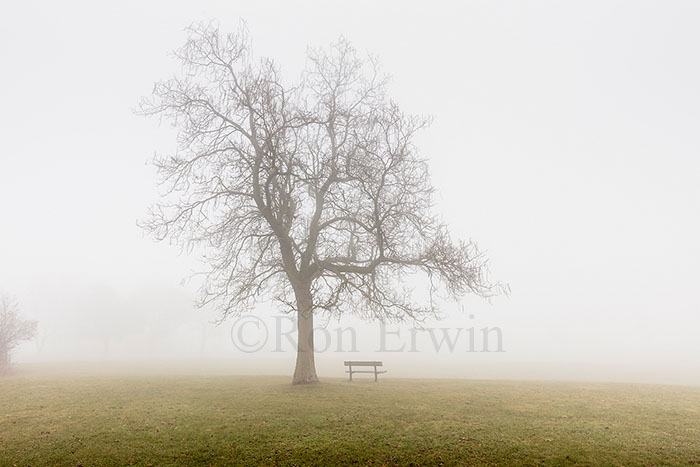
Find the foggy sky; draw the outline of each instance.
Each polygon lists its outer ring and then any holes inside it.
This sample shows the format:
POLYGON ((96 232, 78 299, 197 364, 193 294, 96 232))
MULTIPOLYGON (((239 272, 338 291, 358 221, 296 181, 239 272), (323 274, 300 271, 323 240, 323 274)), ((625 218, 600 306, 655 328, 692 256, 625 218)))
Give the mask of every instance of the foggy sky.
MULTIPOLYGON (((141 96, 149 95, 154 82, 178 72, 178 64, 167 55, 185 40, 183 28, 191 22, 218 19, 223 30, 233 30, 241 17, 247 21, 256 55, 274 57, 289 81, 299 77, 307 46, 326 46, 343 34, 357 49, 378 55, 393 80, 389 93, 407 112, 434 116, 434 124, 418 138, 421 150, 430 160, 433 184, 439 191, 436 208, 458 236, 474 239, 489 254, 493 278, 511 284, 512 296, 488 301, 466 298, 464 314, 450 303, 440 327, 468 327, 471 321, 502 328, 505 353, 374 355, 368 345, 366 356, 392 362, 397 370, 420 361, 430 376, 470 376, 477 367, 485 377, 524 376, 519 368, 537 364, 552 377, 575 377, 574 366, 602 379, 634 366, 645 379, 662 381, 700 368, 699 220, 700 84, 700 5, 696 2, 601 1, 585 2, 337 2, 52 2, 25 1, 0 4, 0 129, 0 291, 16 296, 24 313, 38 320, 47 345, 25 344, 16 360, 142 357, 146 355, 173 356, 244 358, 264 368, 291 372, 294 354, 243 356, 230 344, 226 322, 217 329, 207 324, 216 317, 190 307, 196 284, 179 282, 199 268, 196 256, 180 255, 178 248, 146 238, 135 224, 158 195, 151 157, 174 149, 174 130, 131 112, 141 96), (160 332, 139 331, 110 345, 94 337, 127 321, 128 312, 160 332)), ((342 374, 341 357, 325 353, 319 360, 325 372, 342 374)))

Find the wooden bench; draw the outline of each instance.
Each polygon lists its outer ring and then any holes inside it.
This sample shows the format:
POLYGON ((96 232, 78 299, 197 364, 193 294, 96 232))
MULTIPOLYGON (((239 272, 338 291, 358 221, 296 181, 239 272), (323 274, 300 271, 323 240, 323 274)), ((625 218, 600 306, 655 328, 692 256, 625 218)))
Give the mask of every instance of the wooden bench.
POLYGON ((377 370, 377 367, 382 367, 383 363, 380 361, 345 361, 344 365, 350 368, 345 372, 349 374, 349 381, 352 381, 352 375, 355 373, 365 373, 374 374, 374 381, 377 382, 377 375, 381 373, 386 373, 386 371, 377 370), (358 367, 374 367, 374 370, 353 370, 352 368, 353 366, 358 367))

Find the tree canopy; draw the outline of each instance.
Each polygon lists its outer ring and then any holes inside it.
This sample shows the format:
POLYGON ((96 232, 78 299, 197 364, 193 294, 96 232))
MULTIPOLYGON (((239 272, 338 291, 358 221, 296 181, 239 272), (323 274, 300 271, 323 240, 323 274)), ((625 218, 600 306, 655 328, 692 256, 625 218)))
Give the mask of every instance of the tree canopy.
POLYGON ((4 296, 0 298, 0 369, 6 368, 10 363, 10 352, 18 346, 21 342, 33 338, 36 333, 37 325, 36 321, 22 319, 18 312, 17 303, 13 300, 4 296))

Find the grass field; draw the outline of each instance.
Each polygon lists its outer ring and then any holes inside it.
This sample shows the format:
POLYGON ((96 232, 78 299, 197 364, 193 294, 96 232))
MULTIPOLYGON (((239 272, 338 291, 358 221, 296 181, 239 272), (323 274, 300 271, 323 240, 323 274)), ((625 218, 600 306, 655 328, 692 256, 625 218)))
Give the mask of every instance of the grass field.
POLYGON ((213 465, 340 465, 353 464, 368 465, 700 465, 700 388, 636 385, 392 379, 388 377, 377 383, 328 379, 314 386, 292 386, 288 377, 84 374, 51 375, 19 372, 0 380, 0 464, 24 466, 213 465))

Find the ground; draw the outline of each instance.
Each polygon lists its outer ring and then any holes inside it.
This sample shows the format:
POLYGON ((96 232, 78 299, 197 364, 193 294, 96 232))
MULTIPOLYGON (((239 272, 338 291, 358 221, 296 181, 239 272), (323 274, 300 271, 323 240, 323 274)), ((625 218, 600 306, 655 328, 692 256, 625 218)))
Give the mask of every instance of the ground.
POLYGON ((393 379, 384 374, 379 383, 325 379, 319 385, 291 386, 289 377, 173 375, 78 373, 46 374, 18 370, 0 380, 0 465, 36 466, 201 465, 601 465, 700 465, 700 387, 574 383, 393 379))

